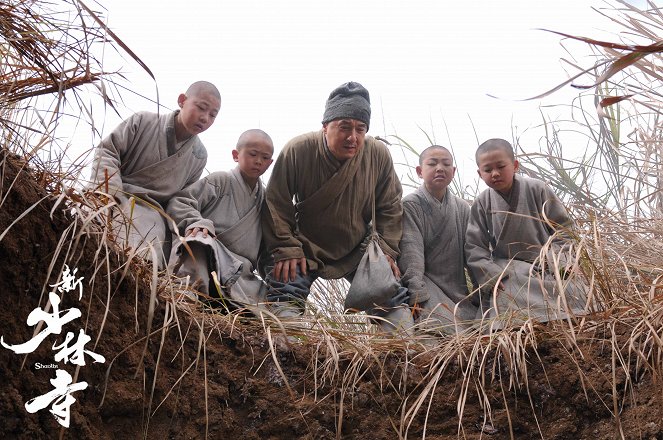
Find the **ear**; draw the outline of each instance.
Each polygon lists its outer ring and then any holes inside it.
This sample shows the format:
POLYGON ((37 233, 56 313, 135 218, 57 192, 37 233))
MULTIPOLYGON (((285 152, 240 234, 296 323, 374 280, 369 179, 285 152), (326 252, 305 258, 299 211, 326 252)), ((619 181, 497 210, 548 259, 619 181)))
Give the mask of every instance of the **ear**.
POLYGON ((514 160, 514 172, 518 172, 519 168, 519 162, 518 160, 514 160))
POLYGON ((239 154, 238 150, 234 149, 232 151, 232 156, 234 161, 237 162, 239 161, 239 154))
POLYGON ((480 178, 482 177, 481 174, 481 173, 480 169, 477 169, 477 173, 480 178))
POLYGON ((457 167, 453 167, 452 169, 451 176, 452 180, 455 176, 455 172, 456 174, 457 167))
POLYGON ((187 98, 185 94, 181 93, 178 97, 177 101, 179 108, 182 108, 184 103, 185 102, 187 98))
POLYGON ((417 167, 416 165, 416 172, 418 177, 422 179, 423 179, 422 171, 422 167, 418 165, 417 167))

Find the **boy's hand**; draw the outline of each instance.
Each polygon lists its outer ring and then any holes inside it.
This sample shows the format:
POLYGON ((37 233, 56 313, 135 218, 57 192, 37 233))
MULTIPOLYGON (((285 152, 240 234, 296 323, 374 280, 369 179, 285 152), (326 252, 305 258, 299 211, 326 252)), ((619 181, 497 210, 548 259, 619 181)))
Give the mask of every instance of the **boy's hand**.
POLYGON ((290 281, 294 281, 296 277, 296 269, 299 264, 301 274, 305 276, 307 272, 306 263, 306 258, 302 257, 303 258, 295 258, 283 260, 276 262, 273 269, 273 275, 276 281, 286 283, 290 281))
POLYGON ((201 228, 195 227, 186 232, 185 237, 195 237, 198 233, 202 233, 203 238, 207 238, 209 234, 210 235, 215 238, 215 234, 209 232, 206 228, 201 228))

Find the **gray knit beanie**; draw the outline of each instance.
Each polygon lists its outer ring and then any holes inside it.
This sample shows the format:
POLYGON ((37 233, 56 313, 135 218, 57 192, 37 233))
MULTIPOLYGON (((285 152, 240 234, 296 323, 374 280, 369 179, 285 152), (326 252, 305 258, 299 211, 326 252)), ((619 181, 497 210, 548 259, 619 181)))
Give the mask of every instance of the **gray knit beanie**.
POLYGON ((348 82, 338 87, 332 91, 326 103, 322 124, 325 124, 331 121, 344 118, 355 119, 363 122, 369 127, 371 110, 369 92, 360 84, 356 82, 348 82))

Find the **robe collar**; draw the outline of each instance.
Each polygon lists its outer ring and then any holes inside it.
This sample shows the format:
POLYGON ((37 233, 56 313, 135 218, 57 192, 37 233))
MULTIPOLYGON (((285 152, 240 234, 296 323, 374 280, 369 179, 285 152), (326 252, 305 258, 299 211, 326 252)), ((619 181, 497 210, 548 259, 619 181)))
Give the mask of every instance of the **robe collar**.
POLYGON ((424 196, 428 202, 437 207, 443 207, 448 204, 449 194, 450 194, 448 186, 445 188, 445 192, 442 200, 438 200, 436 197, 431 194, 423 183, 420 187, 420 191, 424 196))
POLYGON ((520 188, 520 182, 518 177, 515 174, 512 186, 508 194, 504 195, 498 191, 494 191, 509 205, 509 212, 515 212, 519 198, 520 188))
POLYGON ((260 178, 259 177, 257 182, 255 186, 252 190, 244 180, 242 176, 238 165, 230 171, 235 180, 240 183, 239 187, 241 187, 243 192, 249 196, 254 198, 258 196, 259 190, 262 185, 260 178))

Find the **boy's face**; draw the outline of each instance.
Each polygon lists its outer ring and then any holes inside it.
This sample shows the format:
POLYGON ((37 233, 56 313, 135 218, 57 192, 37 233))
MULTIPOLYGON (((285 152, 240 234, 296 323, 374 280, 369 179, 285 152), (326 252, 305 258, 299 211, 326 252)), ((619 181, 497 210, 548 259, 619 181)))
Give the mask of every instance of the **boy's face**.
POLYGON ((501 149, 497 149, 483 153, 478 156, 478 174, 487 186, 503 194, 507 194, 512 188, 515 173, 518 171, 519 164, 517 160, 511 159, 510 155, 505 151, 501 149))
POLYGON ((217 97, 210 93, 203 92, 188 97, 181 93, 178 98, 178 104, 181 110, 178 119, 178 121, 189 135, 196 135, 202 133, 212 125, 220 110, 221 102, 217 97))
POLYGON ((444 149, 436 148, 430 150, 423 159, 422 165, 416 167, 416 171, 418 176, 423 179, 425 186, 432 192, 442 191, 452 182, 456 169, 453 165, 453 159, 450 153, 444 149))
POLYGON ((339 119, 327 123, 323 125, 323 131, 326 137, 328 147, 333 156, 340 161, 343 162, 355 156, 363 146, 368 127, 365 123, 354 119, 339 119))
POLYGON ((255 135, 247 139, 243 146, 239 151, 235 149, 232 153, 234 161, 237 162, 241 173, 244 177, 252 181, 257 180, 269 167, 272 163, 273 149, 272 143, 260 136, 255 135))

